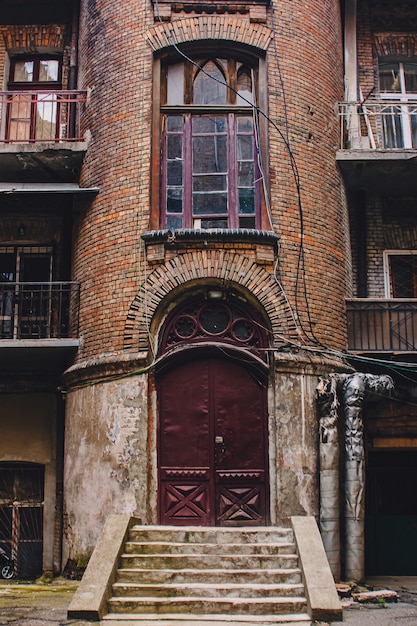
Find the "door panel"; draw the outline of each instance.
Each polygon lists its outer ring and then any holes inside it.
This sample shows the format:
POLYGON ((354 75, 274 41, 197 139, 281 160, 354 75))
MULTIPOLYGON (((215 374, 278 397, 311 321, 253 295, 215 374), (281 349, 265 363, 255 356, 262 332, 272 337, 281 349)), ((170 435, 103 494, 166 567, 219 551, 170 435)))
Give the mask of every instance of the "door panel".
POLYGON ((211 512, 210 507, 210 449, 207 445, 209 438, 209 400, 207 391, 209 386, 208 362, 199 360, 191 366, 187 365, 177 366, 169 371, 160 382, 159 389, 160 428, 159 435, 159 493, 160 523, 180 525, 209 525, 211 512))
POLYGON ((257 381, 246 368, 230 360, 211 357, 186 363, 171 369, 160 378, 158 388, 160 418, 159 437, 159 500, 160 524, 224 525, 265 524, 267 520, 266 390, 264 385, 257 381))

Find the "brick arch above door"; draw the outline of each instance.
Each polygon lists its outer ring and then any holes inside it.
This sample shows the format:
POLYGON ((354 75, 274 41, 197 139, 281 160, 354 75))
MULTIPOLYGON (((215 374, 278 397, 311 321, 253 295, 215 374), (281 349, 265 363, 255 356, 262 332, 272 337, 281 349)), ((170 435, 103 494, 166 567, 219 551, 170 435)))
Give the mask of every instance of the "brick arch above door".
POLYGON ((141 289, 132 302, 126 320, 124 334, 124 351, 133 351, 147 350, 151 331, 151 323, 157 311, 164 300, 181 290, 204 281, 207 286, 211 283, 215 286, 221 284, 227 289, 235 289, 259 302, 269 320, 269 324, 273 335, 277 337, 295 340, 297 335, 292 314, 285 297, 274 276, 273 269, 259 264, 254 256, 244 255, 232 250, 218 249, 199 249, 180 254, 154 267, 148 274, 141 289))

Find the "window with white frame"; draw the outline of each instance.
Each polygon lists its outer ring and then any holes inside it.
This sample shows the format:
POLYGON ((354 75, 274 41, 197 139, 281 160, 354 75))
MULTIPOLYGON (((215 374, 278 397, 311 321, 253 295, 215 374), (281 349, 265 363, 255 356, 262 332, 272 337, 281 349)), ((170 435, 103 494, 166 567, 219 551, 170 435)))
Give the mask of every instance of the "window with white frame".
POLYGON ((417 60, 397 61, 391 61, 379 60, 379 86, 381 99, 391 102, 382 106, 381 113, 384 147, 388 148, 407 149, 417 148, 417 60))

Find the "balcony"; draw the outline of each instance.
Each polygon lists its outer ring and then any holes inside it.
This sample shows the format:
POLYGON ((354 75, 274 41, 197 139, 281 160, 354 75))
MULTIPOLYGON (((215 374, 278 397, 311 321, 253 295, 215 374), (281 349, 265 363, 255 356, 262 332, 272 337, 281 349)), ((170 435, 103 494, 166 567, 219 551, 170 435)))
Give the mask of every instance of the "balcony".
POLYGON ((21 283, 5 282, 0 284, 0 338, 8 340, 72 339, 76 339, 78 335, 79 300, 80 284, 75 282, 21 283))
POLYGON ((376 191, 393 195, 414 195, 417 191, 417 100, 402 101, 393 98, 384 100, 375 100, 363 102, 343 102, 339 104, 340 128, 340 149, 337 153, 337 160, 342 171, 349 190, 363 190, 376 191))
POLYGON ((417 300, 395 299, 380 299, 376 300, 366 299, 353 299, 347 301, 347 309, 348 347, 350 351, 360 353, 376 353, 380 352, 391 353, 412 353, 417 351, 417 300))
POLYGON ((16 180, 23 182, 76 182, 87 146, 80 125, 80 119, 86 103, 86 91, 33 91, 25 90, 0 92, 0 158, 1 180, 5 182, 12 182, 16 180))

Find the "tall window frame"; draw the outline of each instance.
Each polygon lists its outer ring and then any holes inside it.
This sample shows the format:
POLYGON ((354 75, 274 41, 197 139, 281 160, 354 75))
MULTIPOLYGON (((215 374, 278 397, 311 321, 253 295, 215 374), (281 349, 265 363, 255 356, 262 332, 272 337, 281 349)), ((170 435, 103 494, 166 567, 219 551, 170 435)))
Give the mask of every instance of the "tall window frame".
POLYGON ((7 109, 5 135, 7 140, 12 141, 31 142, 44 140, 55 140, 59 138, 59 110, 60 106, 58 93, 62 88, 62 55, 52 54, 48 55, 20 55, 10 58, 10 69, 7 87, 10 94, 7 109))
POLYGON ((201 44, 198 56, 189 50, 185 52, 190 61, 177 54, 173 56, 166 55, 155 59, 153 102, 153 147, 151 228, 175 229, 270 229, 265 198, 268 193, 268 182, 265 173, 269 171, 267 159, 267 125, 265 117, 256 114, 257 108, 267 111, 266 62, 264 55, 245 50, 206 45, 203 54, 201 44), (204 149, 208 160, 217 145, 222 147, 222 164, 216 171, 203 163, 204 149), (182 145, 176 155, 169 138, 177 133, 180 139, 173 142, 182 145), (176 182, 172 175, 176 160, 183 169, 176 182), (204 89, 211 84, 210 97, 205 98, 204 89), (180 199, 175 207, 175 192, 180 199), (213 184, 210 189, 209 179, 213 184))
POLYGON ((387 101, 387 105, 382 108, 382 129, 385 148, 404 149, 417 149, 417 59, 413 57, 409 59, 390 59, 380 58, 378 67, 379 73, 379 87, 381 100, 387 101), (391 100, 392 104, 388 104, 391 100))

